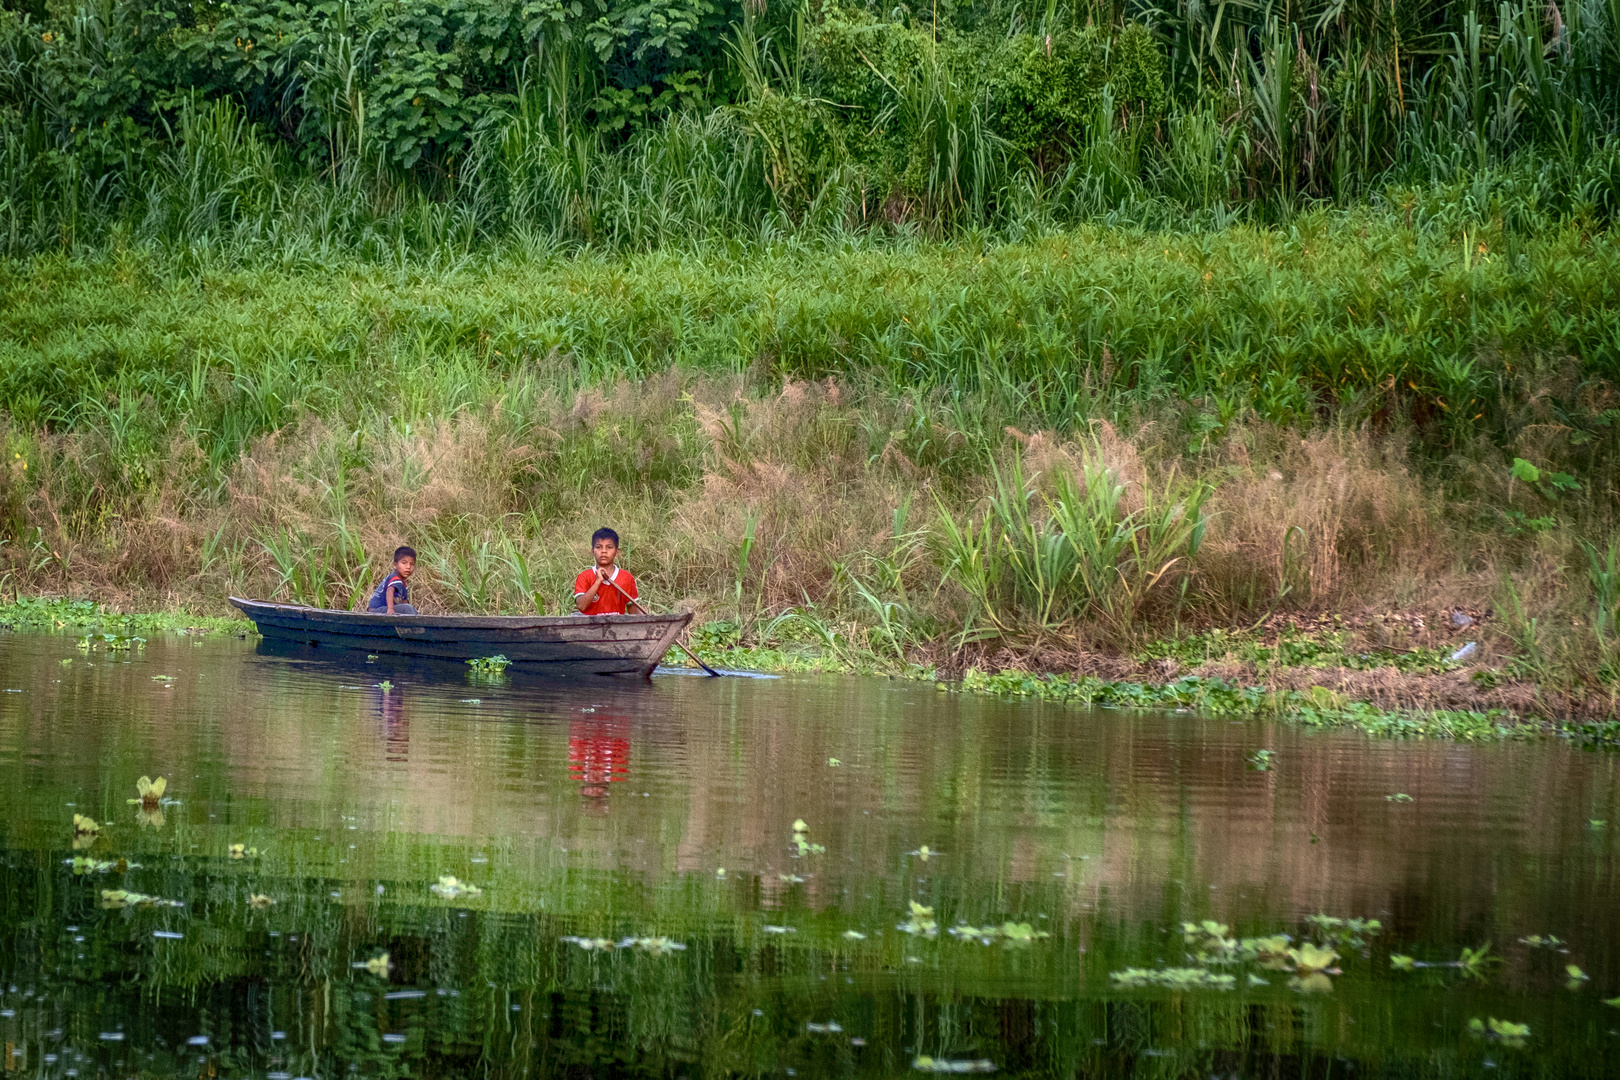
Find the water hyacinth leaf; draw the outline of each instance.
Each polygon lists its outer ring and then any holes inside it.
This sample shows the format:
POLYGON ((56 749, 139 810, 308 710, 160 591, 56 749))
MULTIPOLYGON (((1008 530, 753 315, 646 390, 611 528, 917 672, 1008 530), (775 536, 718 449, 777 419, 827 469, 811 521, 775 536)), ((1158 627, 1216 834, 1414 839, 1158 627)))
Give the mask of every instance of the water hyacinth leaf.
POLYGON ((1608 999, 1603 999, 1603 1003, 1613 1007, 1620 1008, 1620 996, 1608 999))
POLYGON ((166 788, 166 778, 160 776, 155 780, 143 775, 137 781, 138 798, 127 801, 132 804, 138 803, 148 810, 155 810, 160 804, 166 788))
POLYGON ((1397 803, 1411 803, 1415 801, 1411 795, 1404 793, 1396 793, 1385 796, 1386 801, 1397 803))
POLYGON ((390 680, 384 680, 373 685, 385 693, 385 694, 389 692, 394 688, 394 684, 390 680))
POLYGON ((917 849, 906 853, 909 855, 917 857, 920 861, 927 862, 931 856, 937 855, 942 853, 930 849, 928 845, 924 844, 917 849))
POLYGON ((462 882, 452 875, 441 875, 436 883, 429 887, 430 891, 443 898, 450 899, 471 898, 481 896, 482 892, 480 887, 462 882))
POLYGON ((808 824, 801 818, 795 820, 792 825, 792 831, 795 833, 808 833, 808 824))
POLYGON ((275 900, 267 895, 261 894, 250 894, 248 901, 249 907, 255 910, 261 910, 266 909, 275 904, 275 900))
POLYGON ((1519 938, 1518 942, 1532 948, 1539 948, 1558 949, 1566 943, 1561 939, 1553 935, 1541 935, 1537 934, 1519 938))
POLYGON ((483 675, 500 675, 512 662, 503 654, 497 654, 492 656, 467 660, 466 664, 472 668, 475 673, 483 675))
POLYGON ((996 1071, 996 1065, 988 1059, 961 1060, 939 1059, 928 1056, 918 1056, 913 1060, 912 1068, 916 1071, 935 1074, 962 1074, 991 1073, 996 1071))
POLYGON ((1288 956, 1293 962, 1296 971, 1302 975, 1325 971, 1331 969, 1339 954, 1330 947, 1321 947, 1307 942, 1297 948, 1288 950, 1288 956))
POLYGON ((1574 964, 1568 964, 1565 968, 1566 973, 1570 981, 1577 984, 1583 982, 1588 981, 1590 977, 1578 966, 1574 964))
POLYGON ((1408 955, 1400 954, 1393 954, 1390 958, 1392 970, 1407 972, 1416 971, 1416 962, 1414 958, 1408 955))
POLYGON ((72 816, 75 835, 89 836, 99 833, 100 825, 91 818, 76 813, 72 816))
POLYGON ((896 925, 903 932, 918 936, 933 937, 937 936, 938 928, 932 907, 925 906, 915 901, 910 901, 910 917, 906 922, 896 925))
POLYGON ((1110 973, 1110 977, 1118 986, 1126 988, 1159 987, 1177 990, 1198 989, 1231 990, 1236 986, 1236 975, 1213 973, 1202 967, 1152 969, 1130 968, 1110 973))
POLYGON ((560 938, 559 940, 575 945, 588 952, 601 952, 610 951, 616 948, 616 943, 609 939, 568 935, 560 938))
POLYGON ((842 936, 847 940, 854 941, 861 941, 867 939, 867 935, 857 930, 851 929, 843 932, 842 936))
POLYGON ((390 954, 385 951, 376 956, 364 961, 356 962, 353 966, 357 969, 362 969, 379 978, 387 978, 391 969, 390 954))
POLYGON ((839 767, 843 764, 837 757, 829 757, 826 764, 830 767, 839 767))

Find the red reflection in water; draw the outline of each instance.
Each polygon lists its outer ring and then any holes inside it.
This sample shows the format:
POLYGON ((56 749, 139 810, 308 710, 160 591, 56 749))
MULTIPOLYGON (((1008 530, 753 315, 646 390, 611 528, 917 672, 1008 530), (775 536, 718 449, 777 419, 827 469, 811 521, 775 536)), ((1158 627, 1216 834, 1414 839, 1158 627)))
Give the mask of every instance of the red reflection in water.
POLYGON ((627 716, 612 714, 599 714, 571 721, 569 733, 568 767, 571 778, 579 782, 581 795, 593 800, 605 800, 609 793, 609 784, 629 779, 630 721, 627 716))
POLYGON ((392 762, 407 762, 409 747, 409 723, 404 713, 404 695, 397 691, 382 691, 379 696, 378 709, 386 760, 392 762))

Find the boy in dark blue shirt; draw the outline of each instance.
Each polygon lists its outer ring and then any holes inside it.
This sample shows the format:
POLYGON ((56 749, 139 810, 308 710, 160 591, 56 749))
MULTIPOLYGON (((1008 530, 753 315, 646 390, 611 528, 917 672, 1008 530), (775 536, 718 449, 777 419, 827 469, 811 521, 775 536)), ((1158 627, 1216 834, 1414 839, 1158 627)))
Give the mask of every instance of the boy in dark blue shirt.
POLYGON ((393 570, 371 596, 368 607, 368 613, 395 615, 417 615, 417 611, 408 601, 408 581, 414 572, 416 564, 416 552, 410 546, 400 546, 394 553, 393 570))

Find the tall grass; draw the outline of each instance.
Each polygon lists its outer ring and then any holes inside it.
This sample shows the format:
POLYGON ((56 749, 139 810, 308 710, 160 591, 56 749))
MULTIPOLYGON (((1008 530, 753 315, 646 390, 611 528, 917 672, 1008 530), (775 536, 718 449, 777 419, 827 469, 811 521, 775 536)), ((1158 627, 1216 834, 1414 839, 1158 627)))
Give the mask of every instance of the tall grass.
POLYGON ((6 255, 152 241, 202 260, 274 259, 285 265, 325 264, 340 253, 381 261, 515 245, 546 250, 583 243, 633 251, 666 244, 797 234, 836 239, 853 230, 991 231, 1010 237, 1091 220, 1156 228, 1281 221, 1318 200, 1344 206, 1434 188, 1477 192, 1460 217, 1530 233, 1567 219, 1606 224, 1620 205, 1620 14, 1614 0, 1454 5, 1342 2, 1297 6, 1177 3, 1166 7, 1002 8, 970 16, 922 62, 875 72, 872 133, 839 134, 837 118, 855 106, 838 98, 813 49, 817 12, 792 8, 759 27, 750 16, 730 28, 709 79, 737 90, 711 108, 678 110, 618 137, 594 126, 606 76, 596 55, 565 38, 541 42, 506 72, 511 87, 458 136, 463 143, 440 168, 406 171, 390 164, 382 114, 365 89, 391 63, 340 8, 257 95, 278 94, 274 119, 249 99, 206 86, 148 105, 150 128, 88 141, 50 81, 82 69, 100 71, 118 50, 138 48, 125 23, 95 8, 53 31, 11 14, 0 25, 0 242, 6 255), (1145 19, 1163 46, 1169 92, 1162 117, 1134 120, 1104 85, 1095 114, 1037 161, 1015 152, 986 112, 1000 36, 1095 21, 1114 28, 1145 19), (890 150, 874 158, 868 147, 879 132, 890 150))

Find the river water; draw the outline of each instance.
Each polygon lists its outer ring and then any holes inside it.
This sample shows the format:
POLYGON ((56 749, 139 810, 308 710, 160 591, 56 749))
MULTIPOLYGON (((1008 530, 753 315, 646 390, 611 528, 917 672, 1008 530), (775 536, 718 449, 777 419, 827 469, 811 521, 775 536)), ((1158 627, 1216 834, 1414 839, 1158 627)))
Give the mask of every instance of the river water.
POLYGON ((998 701, 883 679, 655 677, 651 684, 480 678, 459 667, 272 651, 254 640, 155 633, 143 647, 82 651, 74 635, 0 633, 0 1070, 11 1076, 884 1076, 975 1069, 1017 1076, 1620 1076, 1620 951, 1618 756, 1551 741, 1493 746, 1382 742, 1261 722, 998 701), (1220 939, 1285 934, 1338 952, 1327 976, 1182 932, 1206 918, 1229 927, 1220 939), (1233 976, 1230 986, 1125 986, 1113 974, 1131 968, 1233 976), (167 780, 157 814, 131 804, 143 774, 167 780), (1481 965, 1392 970, 1394 954, 1437 966, 1489 944, 1481 965), (1377 934, 1311 924, 1313 915, 1380 920, 1377 934), (446 874, 481 891, 445 898, 429 890, 446 874), (103 823, 98 836, 74 838, 75 813, 103 823), (1530 1026, 1522 1039, 1491 1032, 1490 1019, 1530 1026), (119 889, 180 906, 120 903, 119 889), (961 936, 960 923, 1007 932, 961 936))

